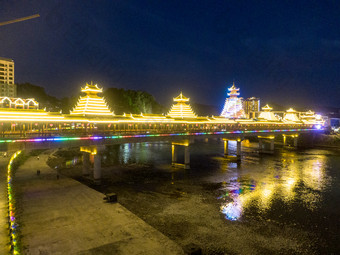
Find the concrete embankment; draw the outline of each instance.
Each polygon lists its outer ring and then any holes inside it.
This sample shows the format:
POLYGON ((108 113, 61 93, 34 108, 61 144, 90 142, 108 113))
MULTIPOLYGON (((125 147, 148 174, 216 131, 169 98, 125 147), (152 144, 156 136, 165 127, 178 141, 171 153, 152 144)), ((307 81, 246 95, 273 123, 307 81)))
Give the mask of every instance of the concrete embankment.
POLYGON ((20 197, 19 212, 19 219, 21 223, 23 254, 143 254, 183 254, 181 247, 119 204, 104 203, 103 199, 104 195, 72 179, 62 176, 57 179, 57 174, 46 165, 47 155, 40 155, 40 159, 33 157, 29 159, 18 169, 15 179, 16 189, 20 197), (40 170, 40 175, 37 175, 37 170, 40 170))
POLYGON ((10 248, 10 242, 8 224, 8 211, 7 190, 7 165, 9 161, 10 157, 3 158, 2 156, 0 159, 0 254, 9 254, 10 248))

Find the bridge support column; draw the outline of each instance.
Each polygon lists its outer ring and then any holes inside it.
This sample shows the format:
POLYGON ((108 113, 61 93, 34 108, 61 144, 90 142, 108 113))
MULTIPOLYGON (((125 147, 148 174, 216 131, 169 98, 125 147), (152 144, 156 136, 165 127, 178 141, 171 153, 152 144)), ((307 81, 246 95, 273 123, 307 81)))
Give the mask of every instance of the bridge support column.
POLYGON ((95 156, 94 154, 94 180, 95 184, 100 184, 101 182, 102 171, 101 166, 101 156, 100 154, 96 154, 95 156))
POLYGON ((102 157, 101 153, 105 150, 105 146, 101 145, 96 145, 98 146, 84 146, 80 147, 80 151, 84 152, 83 157, 83 174, 86 174, 87 169, 89 169, 89 154, 94 155, 94 162, 93 175, 94 183, 96 184, 100 184, 101 182, 102 173, 101 164, 101 157, 102 157))
POLYGON ((185 141, 177 142, 172 142, 172 166, 175 167, 181 167, 186 169, 190 169, 190 156, 189 147, 190 141, 188 140, 183 140, 185 141), (184 164, 180 163, 177 163, 177 147, 179 147, 180 146, 184 146, 184 164))
POLYGON ((270 151, 273 152, 274 152, 274 139, 271 139, 270 142, 270 151))
POLYGON ((275 146, 274 142, 275 136, 258 136, 259 144, 259 152, 262 153, 273 154, 274 152, 275 146))
POLYGON ((259 152, 262 152, 263 148, 262 139, 259 139, 259 143, 258 141, 259 147, 259 152))
POLYGON ((240 138, 223 138, 224 144, 224 157, 228 158, 229 160, 236 161, 240 161, 241 159, 241 153, 242 145, 241 147, 242 141, 243 139, 239 137, 240 138), (234 155, 229 155, 229 140, 232 141, 236 141, 236 156, 234 155))
POLYGON ((237 141, 237 160, 240 160, 241 158, 241 141, 243 140, 240 139, 238 140, 237 141))
POLYGON ((294 138, 294 147, 297 148, 298 146, 298 135, 295 135, 294 138))
POLYGON ((90 172, 90 154, 86 152, 81 153, 84 155, 82 155, 83 167, 82 172, 83 176, 89 176, 90 172))
POLYGON ((283 134, 283 146, 286 147, 290 147, 292 146, 296 148, 298 147, 298 140, 299 134, 283 134), (287 142, 287 136, 289 139, 287 142), (293 140, 293 145, 291 141, 291 140, 293 140), (292 139, 289 138, 290 136, 292 139))
POLYGON ((185 150, 184 161, 185 169, 190 169, 190 156, 189 145, 187 145, 186 147, 185 145, 185 150))
POLYGON ((172 144, 172 162, 173 164, 177 162, 177 156, 176 145, 174 144, 172 144))
POLYGON ((223 139, 224 143, 224 155, 225 157, 228 156, 229 153, 228 148, 228 140, 227 139, 223 139))
POLYGON ((285 134, 283 134, 283 146, 286 146, 287 141, 286 140, 287 138, 285 134))

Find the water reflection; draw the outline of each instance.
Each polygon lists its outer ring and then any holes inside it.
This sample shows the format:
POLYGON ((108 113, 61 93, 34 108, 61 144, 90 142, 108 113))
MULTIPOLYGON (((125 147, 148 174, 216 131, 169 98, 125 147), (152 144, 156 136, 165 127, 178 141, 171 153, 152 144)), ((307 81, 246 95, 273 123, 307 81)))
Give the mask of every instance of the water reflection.
POLYGON ((143 165, 146 164, 150 164, 156 160, 164 160, 158 151, 168 148, 170 148, 168 143, 158 142, 156 143, 130 143, 120 144, 108 146, 104 154, 105 158, 102 163, 107 166, 118 165, 139 164, 143 165))
MULTIPOLYGON (((272 163, 268 162, 263 166, 260 165, 256 167, 252 164, 244 163, 238 171, 236 179, 233 165, 227 165, 227 172, 223 179, 223 184, 220 191, 223 194, 217 198, 222 201, 220 211, 224 214, 226 219, 234 221, 239 220, 244 216, 253 214, 254 209, 258 213, 265 213, 271 210, 276 210, 272 207, 274 202, 281 201, 287 209, 293 202, 298 202, 308 210, 312 211, 317 207, 318 203, 321 199, 321 192, 328 187, 330 180, 326 173, 327 165, 327 157, 324 155, 313 155, 309 157, 293 152, 283 152, 281 156, 273 158, 272 163)), ((220 165, 224 167, 225 163, 220 165)))

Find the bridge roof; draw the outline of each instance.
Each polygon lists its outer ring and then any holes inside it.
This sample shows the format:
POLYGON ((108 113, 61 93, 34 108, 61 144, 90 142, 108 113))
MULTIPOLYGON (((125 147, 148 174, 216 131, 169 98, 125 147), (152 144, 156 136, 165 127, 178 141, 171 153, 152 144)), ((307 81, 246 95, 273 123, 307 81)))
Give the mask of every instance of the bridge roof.
POLYGON ((188 119, 193 118, 191 119, 197 118, 197 116, 193 111, 190 105, 186 103, 190 100, 187 97, 183 96, 182 91, 179 96, 173 99, 173 100, 178 103, 172 105, 172 106, 168 114, 167 115, 175 119, 181 119, 186 118, 188 119))

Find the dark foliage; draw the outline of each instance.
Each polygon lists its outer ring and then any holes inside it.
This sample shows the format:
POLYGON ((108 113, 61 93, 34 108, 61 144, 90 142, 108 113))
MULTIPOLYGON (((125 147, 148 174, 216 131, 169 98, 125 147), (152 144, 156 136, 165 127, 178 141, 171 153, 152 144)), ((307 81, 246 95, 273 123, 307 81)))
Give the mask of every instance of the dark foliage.
MULTIPOLYGON (((131 113, 135 114, 146 113, 163 113, 167 110, 155 100, 153 96, 148 93, 143 91, 127 90, 115 88, 109 88, 104 91, 103 95, 110 109, 114 111, 115 114, 131 113)), ((53 96, 47 94, 44 88, 30 83, 19 83, 17 86, 17 91, 18 97, 25 98, 35 98, 39 103, 39 108, 45 108, 49 111, 58 111, 62 110, 63 113, 69 113, 77 103, 81 93, 77 95, 59 99, 53 96)))
POLYGON ((115 88, 108 88, 103 93, 106 101, 111 109, 117 114, 130 113, 136 114, 140 114, 141 112, 146 113, 162 113, 167 110, 155 100, 153 96, 148 93, 143 91, 127 90, 115 88))

